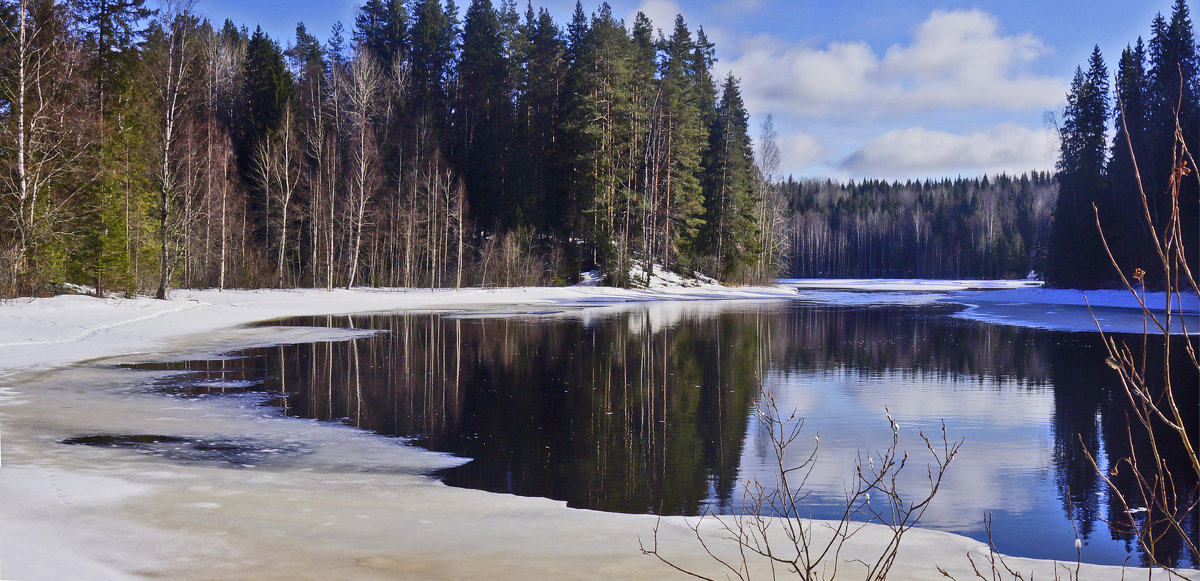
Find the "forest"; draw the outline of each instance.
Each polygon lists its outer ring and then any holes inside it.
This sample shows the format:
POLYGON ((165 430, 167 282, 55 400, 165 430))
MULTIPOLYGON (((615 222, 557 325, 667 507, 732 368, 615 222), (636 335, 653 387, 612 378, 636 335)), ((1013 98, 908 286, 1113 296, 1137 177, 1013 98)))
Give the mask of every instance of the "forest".
MULTIPOLYGON (((366 0, 349 30, 337 23, 323 41, 298 23, 294 38, 277 39, 227 20, 219 25, 197 13, 192 0, 168 0, 153 11, 144 0, 5 0, 0 5, 5 34, 0 35, 0 297, 52 294, 74 284, 102 292, 167 294, 172 287, 495 286, 573 283, 583 271, 598 269, 612 286, 645 284, 629 273, 668 269, 705 274, 726 282, 751 284, 782 276, 1022 277, 1041 272, 1055 285, 1110 285, 1089 207, 1096 202, 1123 264, 1148 261, 1123 134, 1130 133, 1153 208, 1167 210, 1164 182, 1173 161, 1163 146, 1181 93, 1181 122, 1193 151, 1196 138, 1196 51, 1186 4, 1177 0, 1171 19, 1157 18, 1149 44, 1127 49, 1116 78, 1128 128, 1119 124, 1098 50, 1086 71, 1077 71, 1059 127, 1063 145, 1058 171, 898 183, 783 178, 771 116, 753 131, 736 77, 713 78, 717 52, 701 27, 691 29, 681 16, 664 30, 640 13, 628 24, 603 3, 590 14, 578 2, 568 24, 560 26, 544 8, 473 0, 462 15, 452 0, 366 0)), ((1192 191, 1183 224, 1196 232, 1192 191)))
POLYGON ((786 273, 803 278, 919 278, 982 279, 1023 278, 1043 271, 1056 190, 1051 174, 1037 171, 1014 177, 1003 175, 970 179, 963 178, 889 183, 875 180, 839 184, 829 180, 787 180, 780 185, 786 205, 788 247, 786 273))
POLYGON ((170 1, 154 12, 141 0, 20 0, 5 3, 2 57, 3 194, 0 204, 0 288, 5 295, 46 293, 64 281, 128 293, 157 289, 160 298, 173 286, 210 287, 515 285, 569 283, 584 269, 603 268, 610 284, 626 285, 634 258, 666 268, 703 270, 730 280, 764 279, 777 258, 767 220, 737 79, 711 77, 716 50, 701 28, 691 31, 680 16, 666 35, 641 14, 629 28, 604 5, 588 16, 579 4, 564 31, 544 9, 474 0, 461 18, 453 2, 367 0, 350 31, 337 24, 323 43, 300 24, 285 45, 261 32, 198 17, 189 1, 170 1))
POLYGON ((1151 24, 1149 42, 1139 38, 1123 50, 1110 86, 1110 74, 1098 45, 1093 50, 1086 69, 1076 68, 1059 124, 1060 154, 1056 169, 1058 191, 1046 267, 1046 280, 1053 285, 1080 288, 1116 286, 1119 282, 1112 260, 1127 274, 1144 268, 1148 286, 1162 287, 1163 266, 1148 230, 1153 225, 1160 234, 1177 228, 1192 272, 1200 272, 1200 180, 1196 180, 1194 158, 1200 147, 1200 60, 1187 2, 1176 0, 1169 20, 1159 13, 1151 24), (1178 185, 1177 206, 1171 195, 1173 179, 1178 185), (1101 237, 1101 230, 1113 255, 1110 260, 1101 237))

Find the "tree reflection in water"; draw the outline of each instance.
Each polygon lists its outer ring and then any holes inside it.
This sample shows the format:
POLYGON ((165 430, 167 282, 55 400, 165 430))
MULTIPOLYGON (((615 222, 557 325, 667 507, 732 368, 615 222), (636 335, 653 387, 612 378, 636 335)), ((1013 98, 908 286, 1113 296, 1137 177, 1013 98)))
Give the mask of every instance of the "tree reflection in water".
MULTIPOLYGON (((969 440, 962 454, 1000 454, 1017 419, 1036 435, 1016 448, 1029 457, 998 456, 952 466, 949 484, 935 501, 948 507, 942 516, 927 515, 928 524, 981 538, 983 511, 995 511, 999 548, 1023 556, 1074 559, 1073 539, 1046 539, 1069 530, 1072 517, 1087 545, 1085 561, 1119 563, 1138 549, 1118 525, 1124 518, 1082 453, 1080 442, 1106 463, 1129 452, 1123 399, 1096 335, 1060 333, 955 320, 952 306, 843 307, 777 302, 752 304, 696 303, 575 311, 539 316, 488 316, 466 313, 412 313, 299 318, 271 324, 337 326, 382 331, 370 338, 247 350, 238 358, 184 364, 197 373, 169 378, 171 389, 194 393, 254 389, 279 394, 275 401, 288 415, 344 422, 385 435, 408 437, 421 446, 474 459, 438 476, 451 485, 565 500, 571 506, 632 513, 689 514, 738 511, 741 498, 739 480, 751 477, 755 464, 753 406, 761 391, 790 392, 801 414, 821 431, 822 454, 849 454, 875 418, 858 418, 862 409, 910 408, 910 415, 945 419, 954 438, 956 422, 969 440), (1029 488, 1008 494, 1046 495, 1015 509, 971 487, 972 469, 999 486, 1029 488), (1011 406, 1032 408, 1013 419, 1011 406), (1043 471, 1052 483, 1038 483, 1043 471)), ((1178 555, 1179 539, 1166 535, 1161 550, 1178 555)), ((1196 419, 1196 391, 1185 404, 1196 419)), ((1197 385, 1197 378, 1176 378, 1176 385, 1197 385)), ((1194 512, 1186 529, 1200 536, 1194 512)), ((1194 496, 1195 481, 1180 484, 1194 496)), ((819 500, 813 507, 813 516, 823 516, 819 500)), ((831 484, 827 497, 841 492, 831 484)))

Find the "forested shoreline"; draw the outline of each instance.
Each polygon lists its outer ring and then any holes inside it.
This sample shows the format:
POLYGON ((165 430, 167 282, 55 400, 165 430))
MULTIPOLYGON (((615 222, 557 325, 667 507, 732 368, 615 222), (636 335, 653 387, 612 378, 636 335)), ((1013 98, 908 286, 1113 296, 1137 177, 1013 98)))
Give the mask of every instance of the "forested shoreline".
POLYGON ((1195 156, 1200 150, 1200 61, 1187 1, 1175 0, 1169 19, 1159 13, 1151 24, 1148 42, 1139 37, 1124 48, 1114 74, 1110 74, 1098 45, 1093 50, 1086 68, 1076 67, 1059 124, 1060 153, 1056 168, 1058 190, 1046 268, 1046 281, 1057 286, 1091 288, 1120 285, 1112 261, 1130 278, 1137 268, 1144 270, 1149 287, 1163 287, 1163 262, 1149 229, 1153 225, 1165 247, 1182 246, 1192 273, 1200 272, 1200 182, 1195 174, 1195 156), (1168 242, 1172 231, 1180 232, 1179 245, 1168 242))
POLYGON ((766 280, 780 258, 759 177, 737 79, 713 79, 714 45, 678 17, 664 34, 640 13, 629 28, 603 4, 589 16, 580 4, 564 29, 544 9, 474 0, 461 16, 453 2, 367 0, 350 31, 337 24, 323 42, 298 24, 295 38, 282 42, 227 21, 220 27, 197 15, 189 2, 168 2, 152 13, 143 0, 20 0, 4 3, 3 92, 5 187, 0 240, 3 294, 40 294, 65 281, 129 293, 157 289, 160 296, 173 286, 210 287, 514 285, 568 283, 583 270, 603 268, 610 284, 627 285, 634 260, 736 280, 766 280))
POLYGON ((786 271, 795 277, 842 278, 935 278, 952 279, 1023 278, 1043 271, 1056 189, 1052 176, 1045 172, 1032 172, 1016 177, 1005 175, 972 179, 961 178, 900 183, 870 180, 843 184, 825 180, 788 180, 781 185, 787 202, 789 249, 786 271))
MULTIPOLYGON (((6 33, 0 43, 0 297, 55 293, 71 282, 105 292, 166 294, 172 287, 494 286, 572 283, 581 271, 599 269, 612 286, 639 285, 629 274, 635 264, 704 274, 732 283, 763 282, 776 276, 1010 278, 1045 272, 1050 282, 1070 287, 1111 284, 1088 213, 1094 201, 1113 230, 1122 264, 1147 261, 1119 128, 1111 144, 1105 131, 1115 120, 1098 50, 1086 75, 1078 70, 1060 125, 1063 147, 1057 172, 887 183, 783 178, 771 118, 752 129, 736 77, 713 78, 717 47, 680 17, 664 29, 639 13, 631 24, 615 17, 607 3, 588 13, 580 3, 564 26, 543 9, 473 0, 462 15, 452 0, 366 0, 350 30, 336 24, 323 41, 300 23, 293 39, 277 39, 227 20, 217 26, 186 0, 169 0, 153 11, 144 0, 7 0, 0 7, 6 33)), ((1183 71, 1183 125, 1195 144, 1196 56, 1186 3, 1177 0, 1172 18, 1155 20, 1151 42, 1125 51, 1117 77, 1144 180, 1158 210, 1171 162, 1162 148, 1172 94, 1182 91, 1165 71, 1183 71)))

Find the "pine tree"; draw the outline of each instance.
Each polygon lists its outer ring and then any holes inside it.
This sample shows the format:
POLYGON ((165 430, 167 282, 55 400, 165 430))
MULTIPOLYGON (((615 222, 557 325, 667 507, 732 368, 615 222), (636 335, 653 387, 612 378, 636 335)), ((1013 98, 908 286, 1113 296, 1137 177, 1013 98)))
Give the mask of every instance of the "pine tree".
POLYGON ((595 250, 595 261, 611 268, 609 274, 619 276, 619 257, 622 253, 624 217, 632 211, 633 191, 627 186, 636 167, 631 147, 630 125, 627 120, 632 117, 630 54, 631 44, 624 24, 613 16, 610 7, 605 4, 592 18, 589 34, 592 58, 591 69, 595 78, 593 92, 589 95, 593 124, 597 141, 591 169, 595 179, 595 187, 589 208, 590 240, 595 250))
POLYGON ((662 166, 658 162, 658 124, 662 107, 660 86, 656 78, 658 48, 655 43, 653 23, 640 11, 635 17, 630 40, 630 101, 632 110, 629 121, 631 138, 630 147, 633 166, 628 187, 631 197, 629 210, 622 228, 624 234, 617 258, 620 277, 613 282, 623 286, 629 285, 628 274, 634 257, 632 249, 639 241, 642 256, 648 264, 652 262, 654 237, 652 226, 658 190, 657 175, 662 166))

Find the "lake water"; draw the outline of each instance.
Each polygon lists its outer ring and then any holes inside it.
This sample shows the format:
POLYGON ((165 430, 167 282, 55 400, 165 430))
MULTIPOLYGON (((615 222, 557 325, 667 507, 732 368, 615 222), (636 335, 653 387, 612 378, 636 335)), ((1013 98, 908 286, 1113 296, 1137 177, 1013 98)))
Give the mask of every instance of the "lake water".
MULTIPOLYGON (((159 387, 182 398, 253 392, 291 416, 338 421, 472 460, 435 475, 449 485, 563 500, 574 507, 623 512, 695 515, 744 511, 747 480, 772 481, 777 462, 754 409, 766 392, 784 412, 796 411, 806 424, 784 460, 798 464, 820 443, 801 513, 819 518, 838 517, 844 508, 843 492, 857 457, 888 446, 892 434, 884 409, 900 424, 900 443, 915 463, 899 487, 909 499, 920 492, 927 453, 918 432, 939 438, 943 421, 950 438, 964 442, 921 526, 964 534, 986 542, 985 515, 991 515, 993 541, 1006 554, 1075 561, 1075 530, 1079 531, 1084 562, 1139 565, 1143 557, 1132 536, 1121 530, 1122 512, 1084 455, 1084 445, 1106 470, 1129 451, 1125 397, 1096 334, 1052 332, 950 318, 959 307, 949 305, 831 306, 798 301, 653 303, 619 308, 556 310, 552 312, 437 312, 306 318, 270 323, 377 329, 374 336, 352 340, 251 349, 214 360, 170 364, 187 372, 169 376, 159 387)), ((1158 550, 1167 556, 1180 554, 1180 538, 1167 535, 1158 550)), ((1196 390, 1189 388, 1184 405, 1196 426, 1196 390)), ((1189 536, 1200 537, 1200 524, 1194 515, 1186 523, 1189 536)), ((1176 378, 1177 385, 1199 385, 1194 375, 1176 378)))

